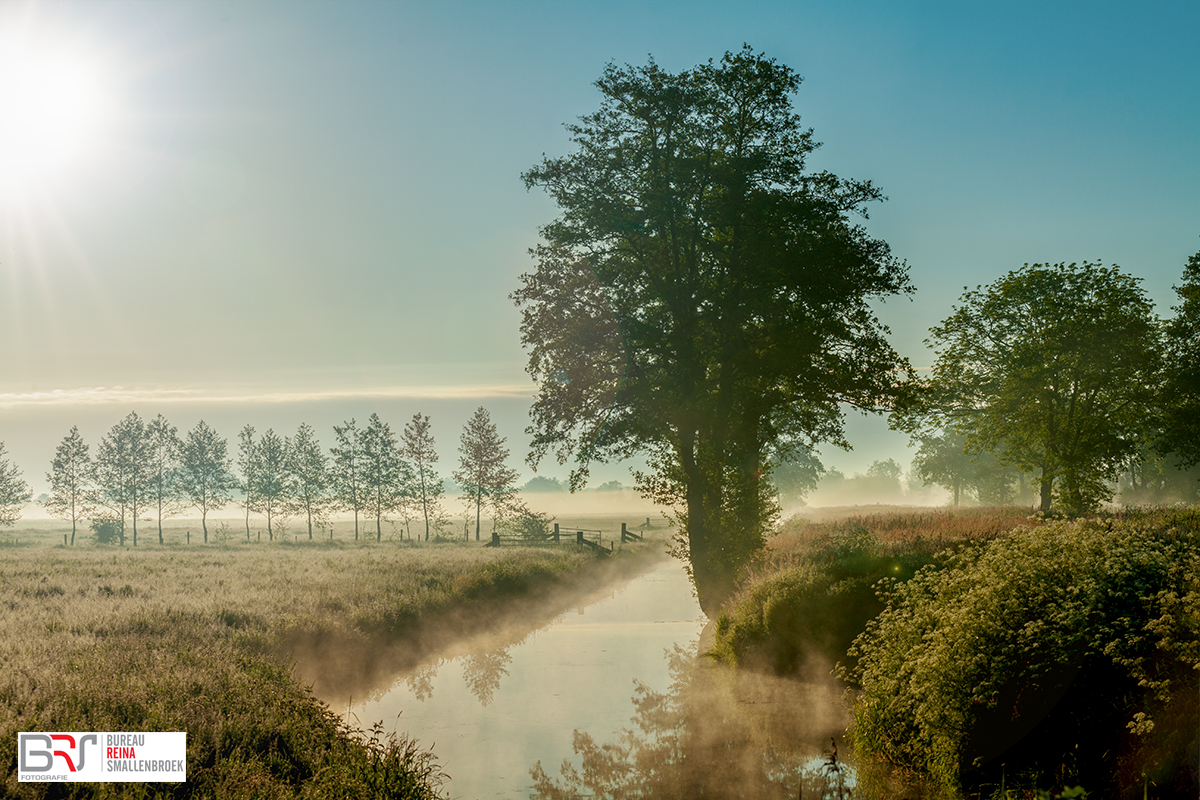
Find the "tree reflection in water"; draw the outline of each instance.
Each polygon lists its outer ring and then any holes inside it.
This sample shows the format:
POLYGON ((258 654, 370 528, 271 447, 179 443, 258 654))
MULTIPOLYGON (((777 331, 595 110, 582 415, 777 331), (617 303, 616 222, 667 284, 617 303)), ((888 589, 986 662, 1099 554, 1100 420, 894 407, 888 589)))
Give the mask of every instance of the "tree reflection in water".
MULTIPOLYGON (((826 749, 824 759, 817 736, 828 745, 831 719, 828 709, 814 708, 811 728, 798 738, 794 722, 789 731, 779 728, 771 714, 794 717, 798 709, 790 702, 787 709, 754 710, 754 694, 732 689, 727 671, 697 667, 697 644, 686 650, 677 644, 667 655, 672 683, 667 692, 659 693, 635 680, 633 729, 623 729, 612 743, 600 744, 589 734, 575 729, 573 746, 580 763, 563 762, 558 779, 547 774, 540 761, 531 770, 535 800, 577 800, 581 798, 613 800, 653 800, 740 797, 755 800, 850 797, 854 782, 852 772, 826 749)), ((790 682, 796 696, 817 697, 801 683, 790 682)), ((836 689, 831 683, 819 692, 818 703, 827 703, 825 688, 836 689)), ((841 716, 832 728, 839 731, 841 716)))
POLYGON ((433 682, 441 665, 452 658, 461 658, 464 681, 471 694, 485 707, 491 703, 502 678, 508 675, 507 667, 512 659, 508 649, 522 640, 497 647, 475 650, 463 655, 450 658, 442 658, 419 667, 405 676, 404 681, 416 699, 423 702, 433 694, 433 682))

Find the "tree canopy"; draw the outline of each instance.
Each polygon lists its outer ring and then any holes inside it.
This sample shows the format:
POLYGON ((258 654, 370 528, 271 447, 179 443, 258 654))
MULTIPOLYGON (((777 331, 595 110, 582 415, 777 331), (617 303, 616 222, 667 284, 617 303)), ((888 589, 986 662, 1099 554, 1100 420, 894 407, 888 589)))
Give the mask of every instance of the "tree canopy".
POLYGON ((459 453, 459 468, 452 473, 452 477, 462 488, 464 501, 474 506, 476 521, 475 538, 479 541, 481 509, 485 499, 489 499, 498 515, 504 504, 515 492, 514 485, 518 477, 517 473, 505 464, 510 452, 486 409, 481 406, 467 422, 460 436, 459 453))
POLYGON ((1181 302, 1174 309, 1177 315, 1166 325, 1166 346, 1167 354, 1162 449, 1178 454, 1183 463, 1189 466, 1200 463, 1200 251, 1190 257, 1184 271, 1183 282, 1175 288, 1181 302))
POLYGON ((602 95, 600 110, 567 127, 576 151, 560 158, 547 158, 523 175, 527 187, 541 186, 556 200, 562 214, 540 230, 545 242, 533 251, 536 266, 512 297, 523 313, 521 332, 538 394, 531 411, 532 465, 551 452, 562 463, 574 459, 572 487, 583 485, 591 461, 645 454, 652 469, 638 478, 642 491, 679 509, 702 606, 711 613, 732 584, 735 572, 759 546, 775 511, 769 466, 824 440, 844 445, 842 403, 875 410, 891 403, 905 362, 892 350, 870 301, 911 290, 905 265, 852 218, 883 197, 874 184, 806 170, 806 158, 818 145, 791 105, 801 80, 793 70, 748 48, 674 74, 652 62, 640 67, 609 65, 596 84, 602 95))
POLYGON ((23 508, 29 502, 31 495, 30 488, 23 478, 20 469, 7 458, 4 443, 0 441, 0 526, 12 526, 20 516, 23 508))
POLYGON ((1150 303, 1135 278, 1115 267, 1088 262, 1027 265, 986 286, 966 291, 950 316, 931 330, 931 343, 938 354, 926 387, 927 393, 915 404, 900 409, 893 420, 911 431, 947 425, 965 436, 967 452, 994 452, 1002 462, 1039 475, 1041 510, 1050 511, 1054 499, 1068 511, 1082 511, 1111 496, 1111 483, 1123 461, 1136 452, 1156 400, 1159 363, 1158 327, 1150 303))
POLYGON ((47 511, 54 516, 70 520, 72 527, 70 543, 74 544, 78 523, 92 511, 94 504, 92 489, 92 463, 88 447, 77 427, 73 425, 70 431, 57 446, 50 470, 45 477, 50 486, 50 492, 44 504, 47 511))
POLYGON ((207 513, 211 510, 221 510, 231 498, 231 493, 237 486, 237 482, 230 470, 231 466, 227 441, 202 420, 187 434, 180 451, 179 485, 185 498, 200 511, 204 540, 208 542, 207 513))

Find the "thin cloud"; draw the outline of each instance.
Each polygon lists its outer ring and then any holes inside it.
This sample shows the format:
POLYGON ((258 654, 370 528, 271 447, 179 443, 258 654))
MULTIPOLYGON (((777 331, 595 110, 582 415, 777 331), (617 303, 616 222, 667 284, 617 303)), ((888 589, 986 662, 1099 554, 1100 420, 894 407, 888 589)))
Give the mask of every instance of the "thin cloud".
POLYGON ((165 404, 280 404, 359 399, 474 399, 532 397, 529 385, 465 385, 461 386, 426 386, 314 391, 280 391, 260 392, 241 390, 225 392, 190 389, 151 389, 116 387, 92 387, 21 393, 0 393, 0 408, 27 406, 69 406, 144 403, 165 404))

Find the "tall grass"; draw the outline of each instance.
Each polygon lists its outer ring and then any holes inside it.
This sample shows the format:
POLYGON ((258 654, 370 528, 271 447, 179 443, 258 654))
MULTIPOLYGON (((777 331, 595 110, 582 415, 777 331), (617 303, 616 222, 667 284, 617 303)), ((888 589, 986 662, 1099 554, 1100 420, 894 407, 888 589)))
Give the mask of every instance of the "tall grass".
POLYGON ((15 771, 16 732, 34 730, 184 730, 188 731, 188 784, 17 784, 14 771, 6 776, 6 793, 20 797, 98 796, 343 797, 433 797, 439 795, 439 771, 430 757, 408 740, 353 735, 293 676, 291 658, 300 642, 316 640, 366 648, 398 638, 411 639, 413 657, 449 632, 448 623, 487 625, 513 599, 542 596, 593 571, 593 556, 573 550, 500 550, 446 545, 407 549, 306 542, 259 548, 236 544, 132 549, 22 545, 0 546, 0 715, 0 754, 15 771))
POLYGON ((851 641, 884 606, 875 589, 878 581, 905 581, 920 568, 934 562, 938 553, 965 543, 987 541, 1019 527, 1040 524, 1025 508, 970 509, 954 510, 925 510, 848 516, 840 519, 815 521, 796 516, 786 521, 755 563, 744 573, 737 592, 727 600, 719 612, 711 655, 727 663, 771 669, 782 674, 797 671, 814 655, 832 663, 844 660, 851 641))

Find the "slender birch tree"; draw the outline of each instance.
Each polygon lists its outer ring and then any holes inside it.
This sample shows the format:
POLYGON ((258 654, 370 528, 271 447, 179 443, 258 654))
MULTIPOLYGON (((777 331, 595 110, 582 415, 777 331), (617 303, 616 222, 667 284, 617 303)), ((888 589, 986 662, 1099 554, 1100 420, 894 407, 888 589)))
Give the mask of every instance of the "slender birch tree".
POLYGON ((231 498, 233 490, 240 485, 231 472, 231 462, 227 452, 227 442, 202 420, 187 435, 180 452, 179 486, 184 496, 201 512, 204 542, 208 543, 207 516, 208 511, 222 509, 231 498))
POLYGON ((119 521, 119 544, 124 547, 127 518, 132 523, 133 547, 137 547, 137 523, 139 515, 145 512, 151 501, 152 493, 148 435, 146 425, 134 411, 112 427, 99 444, 95 461, 95 478, 100 502, 116 514, 119 521))
POLYGON ((381 523, 388 515, 397 510, 404 501, 404 486, 410 480, 411 468, 400 456, 396 439, 389 426, 373 413, 362 433, 361 443, 362 461, 362 483, 367 504, 375 519, 377 542, 381 541, 381 523))
POLYGON ((336 443, 331 450, 330 479, 332 493, 336 507, 353 513, 355 542, 359 539, 359 517, 366 500, 362 480, 362 432, 357 428, 356 420, 352 419, 340 426, 334 425, 335 439, 336 443))
POLYGON ((277 519, 286 519, 290 511, 289 507, 287 443, 270 428, 263 435, 255 447, 256 457, 256 465, 254 485, 254 495, 261 511, 266 516, 269 540, 273 542, 274 524, 277 519))
POLYGON ((441 479, 433 468, 438 460, 429 418, 418 413, 405 427, 401 439, 401 455, 411 463, 413 470, 413 495, 422 512, 425 524, 425 541, 429 541, 431 526, 438 527, 444 516, 440 503, 444 490, 441 479))
POLYGON ((31 498, 30 488, 23 478, 20 469, 6 457, 6 451, 4 443, 0 441, 0 525, 11 526, 20 518, 22 510, 31 498))
POLYGON ((476 541, 480 540, 481 510, 486 499, 498 500, 511 492, 518 476, 516 472, 504 464, 511 452, 504 445, 506 438, 498 436, 498 431, 485 408, 479 407, 473 416, 466 424, 460 438, 460 468, 452 474, 454 479, 462 488, 464 499, 469 499, 475 510, 475 527, 476 541))
POLYGON ((74 544, 78 522, 90 514, 94 505, 91 490, 92 463, 89 450, 76 426, 72 426, 70 432, 65 436, 56 449, 50 472, 46 473, 46 479, 52 489, 43 505, 49 513, 58 518, 69 520, 72 525, 70 544, 74 544))
POLYGON ((148 470, 150 502, 156 511, 159 545, 164 543, 162 524, 164 518, 177 515, 184 506, 183 497, 178 484, 179 451, 182 445, 176 427, 172 425, 160 414, 146 426, 148 470))
POLYGON ((239 451, 237 465, 241 475, 240 482, 240 487, 243 493, 243 505, 245 519, 246 540, 250 542, 250 516, 252 511, 257 509, 255 490, 258 468, 257 446, 254 438, 255 430, 253 426, 246 424, 239 433, 239 451))
POLYGON ((319 524, 326 519, 329 502, 329 477, 326 457, 312 427, 302 422, 294 436, 287 443, 287 472, 288 496, 294 510, 305 515, 309 539, 313 540, 313 527, 314 519, 319 524))

